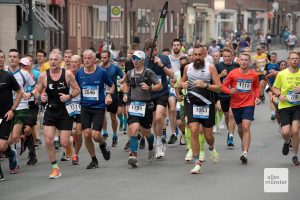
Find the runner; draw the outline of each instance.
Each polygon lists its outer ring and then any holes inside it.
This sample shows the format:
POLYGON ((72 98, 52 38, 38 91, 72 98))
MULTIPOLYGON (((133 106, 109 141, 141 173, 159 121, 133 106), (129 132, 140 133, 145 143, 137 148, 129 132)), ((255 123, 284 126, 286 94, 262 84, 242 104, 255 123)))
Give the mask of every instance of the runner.
POLYGON ((187 89, 187 103, 185 104, 188 121, 191 131, 192 138, 191 142, 192 146, 193 156, 195 163, 195 167, 191 170, 191 174, 199 174, 201 169, 201 163, 199 159, 199 141, 200 123, 203 127, 203 130, 206 140, 209 145, 209 149, 211 152, 211 157, 214 163, 219 161, 219 156, 214 145, 214 137, 212 131, 214 123, 215 117, 214 98, 212 92, 221 92, 221 85, 216 68, 211 64, 207 61, 205 61, 204 54, 204 50, 202 46, 196 44, 193 49, 194 51, 194 62, 186 66, 185 67, 183 77, 181 81, 181 87, 187 89))
POLYGON ((62 63, 62 58, 60 54, 56 52, 52 52, 49 56, 50 69, 45 72, 41 73, 41 74, 34 90, 33 93, 37 99, 41 99, 42 102, 47 102, 46 108, 44 116, 44 132, 46 148, 48 156, 52 166, 52 170, 49 176, 50 179, 54 179, 59 178, 62 174, 58 165, 56 158, 54 147, 54 137, 56 129, 60 130, 61 134, 61 139, 60 141, 63 147, 65 148, 73 143, 70 139, 72 128, 72 118, 68 114, 65 103, 79 94, 79 88, 74 76, 68 71, 60 67, 61 61, 62 63), (45 88, 46 95, 39 96, 45 88), (73 88, 73 93, 69 94, 69 87, 73 88))
MULTIPOLYGON (((123 78, 124 74, 122 70, 116 65, 111 63, 111 54, 109 51, 103 50, 101 54, 101 56, 102 68, 105 69, 109 77, 113 82, 116 87, 117 85, 117 77, 123 78)), ((118 123, 117 119, 118 101, 118 97, 117 90, 116 90, 111 94, 113 103, 112 103, 107 106, 106 111, 110 113, 111 123, 113 133, 112 142, 112 146, 114 147, 118 145, 118 137, 117 133, 118 123)), ((105 116, 103 124, 103 136, 104 138, 108 138, 107 125, 107 121, 105 116)), ((108 90, 110 89, 105 89, 108 90)))
POLYGON ((162 89, 162 85, 152 70, 145 68, 144 64, 145 58, 145 53, 142 51, 135 51, 132 58, 134 65, 135 69, 128 71, 126 77, 126 81, 124 84, 124 96, 123 98, 124 102, 127 102, 128 98, 127 94, 130 89, 130 102, 128 118, 128 133, 130 137, 130 144, 131 152, 128 159, 128 164, 134 167, 138 167, 137 159, 138 141, 138 133, 141 129, 141 133, 146 137, 149 145, 148 148, 149 152, 148 156, 148 160, 152 160, 154 157, 154 136, 151 132, 151 128, 153 117, 153 104, 151 100, 151 91, 158 91, 162 89))
POLYGON ((85 145, 90 155, 92 160, 86 168, 88 169, 97 168, 99 167, 95 152, 93 140, 98 143, 101 151, 105 160, 110 160, 110 151, 107 147, 107 145, 101 133, 102 128, 105 115, 105 107, 112 103, 112 95, 114 92, 115 87, 113 83, 109 78, 108 74, 104 69, 99 67, 95 65, 95 61, 96 55, 92 50, 85 50, 83 53, 83 62, 84 68, 80 68, 76 75, 76 79, 81 89, 81 120, 82 128, 85 140, 85 145), (107 91, 105 97, 105 87, 104 83, 110 87, 108 93, 107 91))
MULTIPOLYGON (((13 123, 14 113, 20 102, 23 95, 23 92, 14 76, 10 73, 4 70, 5 55, 1 49, 0 51, 0 94, 1 92, 0 105, 1 109, 0 110, 0 152, 3 152, 9 160, 9 166, 10 170, 15 170, 18 165, 16 157, 17 152, 13 148, 12 150, 8 141, 13 123), (14 101, 13 99, 13 91, 16 93, 14 101)), ((0 164, 0 181, 4 181, 4 176, 1 167, 1 162, 0 164)))
POLYGON ((153 113, 153 130, 155 134, 156 138, 156 157, 157 159, 165 157, 165 147, 162 142, 163 120, 166 120, 162 117, 162 113, 165 112, 168 102, 168 97, 169 93, 168 89, 167 76, 173 79, 174 77, 174 73, 172 68, 168 57, 164 55, 158 54, 158 46, 152 46, 153 40, 149 39, 145 41, 145 49, 148 55, 145 60, 145 65, 154 72, 160 81, 163 86, 163 89, 159 91, 152 91, 152 100, 154 104, 153 113), (150 56, 151 48, 153 48, 153 54, 150 56))
POLYGON ((230 94, 231 96, 230 106, 232 109, 235 121, 238 127, 238 131, 241 141, 242 145, 242 155, 239 157, 243 164, 247 164, 248 160, 248 154, 251 140, 251 136, 250 131, 251 123, 254 119, 254 113, 255 105, 259 104, 260 102, 259 96, 260 92, 260 87, 257 73, 252 69, 250 69, 250 54, 245 53, 241 53, 239 58, 240 62, 240 68, 235 69, 230 72, 227 76, 222 85, 222 91, 226 94, 230 94))
MULTIPOLYGON (((221 108, 224 114, 225 118, 225 122, 228 130, 227 141, 227 146, 231 147, 234 146, 234 139, 235 123, 232 111, 230 107, 230 103, 231 99, 230 95, 226 94, 222 93, 219 93, 218 98, 220 100, 221 108)), ((229 48, 225 47, 223 50, 223 57, 224 61, 217 64, 216 66, 221 82, 225 82, 224 81, 229 73, 233 70, 239 67, 239 64, 233 61, 234 56, 233 51, 229 48)))
MULTIPOLYGON (((14 144, 14 147, 17 151, 17 155, 18 165, 19 163, 19 155, 21 155, 21 143, 20 136, 23 132, 23 127, 26 122, 28 122, 29 112, 29 108, 28 101, 31 97, 31 93, 29 92, 29 88, 34 86, 35 82, 31 76, 27 71, 23 70, 22 70, 20 66, 27 66, 31 64, 29 60, 27 58, 19 59, 20 55, 19 51, 16 49, 10 49, 9 52, 9 63, 10 65, 8 71, 13 74, 18 83, 20 87, 24 92, 23 96, 20 103, 16 109, 15 114, 14 112, 13 127, 12 132, 10 140, 10 144, 14 144)), ((10 170, 12 174, 16 174, 20 173, 19 166, 17 166, 14 170, 10 170)), ((14 92, 13 99, 17 98, 16 97, 16 94, 14 92)))
POLYGON ((279 102, 278 106, 280 115, 282 131, 282 136, 284 140, 282 151, 283 155, 288 155, 290 143, 292 143, 292 148, 293 152, 292 163, 294 165, 299 165, 298 153, 299 149, 299 138, 300 116, 300 79, 299 81, 300 73, 299 69, 300 59, 300 53, 296 51, 290 51, 288 59, 289 59, 289 67, 286 69, 278 73, 278 74, 273 85, 273 91, 275 95, 279 98, 279 102))

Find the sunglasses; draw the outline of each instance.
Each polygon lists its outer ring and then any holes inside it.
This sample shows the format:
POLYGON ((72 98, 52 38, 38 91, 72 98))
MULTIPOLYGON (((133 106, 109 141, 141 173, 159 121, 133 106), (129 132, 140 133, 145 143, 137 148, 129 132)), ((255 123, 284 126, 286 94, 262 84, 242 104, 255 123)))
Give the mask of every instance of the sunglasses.
POLYGON ((143 59, 138 57, 138 56, 133 55, 132 58, 133 61, 141 61, 143 59))

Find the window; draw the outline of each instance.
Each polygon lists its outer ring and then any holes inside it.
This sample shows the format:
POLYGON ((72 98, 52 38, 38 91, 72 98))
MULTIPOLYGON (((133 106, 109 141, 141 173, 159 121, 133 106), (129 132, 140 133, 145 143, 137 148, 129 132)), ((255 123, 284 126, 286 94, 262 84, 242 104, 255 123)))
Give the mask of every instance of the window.
POLYGON ((170 16, 170 32, 173 33, 174 31, 174 11, 171 11, 170 16))
MULTIPOLYGON (((166 18, 164 24, 164 33, 167 33, 168 31, 168 18, 169 18, 167 13, 166 18)), ((161 11, 160 10, 160 12, 161 12, 161 11)))
POLYGON ((87 22, 87 35, 88 37, 92 37, 93 35, 93 9, 92 7, 88 7, 88 11, 87 22))

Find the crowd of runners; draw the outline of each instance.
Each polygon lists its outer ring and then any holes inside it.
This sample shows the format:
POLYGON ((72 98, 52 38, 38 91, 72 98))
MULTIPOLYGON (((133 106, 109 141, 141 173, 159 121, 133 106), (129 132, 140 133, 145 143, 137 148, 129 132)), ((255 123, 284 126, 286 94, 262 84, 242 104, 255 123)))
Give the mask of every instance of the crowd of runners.
MULTIPOLYGON (((98 168, 99 164, 96 155, 95 144, 99 145, 100 150, 105 160, 111 160, 110 147, 118 147, 120 134, 128 134, 128 140, 123 150, 129 151, 128 164, 134 168, 138 167, 138 149, 144 149, 148 142, 148 160, 162 159, 166 156, 166 146, 174 144, 186 145, 187 152, 184 161, 195 163, 190 174, 199 174, 205 159, 205 143, 207 143, 211 158, 214 163, 218 162, 222 153, 216 150, 214 134, 227 127, 228 133, 223 143, 233 149, 238 136, 241 141, 241 154, 239 158, 242 164, 246 164, 249 160, 248 154, 251 142, 250 128, 254 119, 255 106, 267 102, 270 106, 270 119, 278 122, 278 130, 283 139, 282 155, 287 155, 292 147, 292 165, 299 165, 298 157, 300 117, 300 53, 294 50, 290 51, 286 60, 278 60, 275 52, 265 53, 265 46, 256 46, 256 53, 252 55, 248 46, 236 53, 231 43, 227 41, 223 44, 213 42, 212 46, 197 44, 186 50, 179 39, 173 39, 170 49, 161 49, 148 38, 143 49, 136 43, 131 44, 126 57, 112 58, 112 52, 108 50, 94 51, 90 49, 83 51, 82 55, 74 55, 71 50, 61 51, 54 47, 49 54, 39 49, 34 56, 29 54, 22 56, 17 49, 10 49, 8 54, 0 50, 0 152, 1 161, 8 157, 10 174, 20 174, 20 156, 28 157, 27 165, 38 165, 37 147, 45 147, 51 165, 50 180, 62 176, 55 150, 62 149, 61 161, 72 162, 73 166, 79 164, 80 151, 84 143, 91 160, 86 169, 98 168), (168 125, 172 133, 166 134, 168 125), (40 133, 44 134, 44 139, 41 138, 40 133), (4 65, 7 60, 8 66, 4 65)), ((0 180, 4 180, 4 175, 0 166, 0 180)))

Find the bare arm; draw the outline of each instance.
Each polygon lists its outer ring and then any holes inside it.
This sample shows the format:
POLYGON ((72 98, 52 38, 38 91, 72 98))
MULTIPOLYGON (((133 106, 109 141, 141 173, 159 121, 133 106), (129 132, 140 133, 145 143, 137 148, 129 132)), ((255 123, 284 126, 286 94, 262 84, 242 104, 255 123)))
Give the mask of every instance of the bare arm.
POLYGON ((209 90, 215 92, 221 92, 222 90, 221 82, 216 69, 213 65, 211 65, 209 66, 209 70, 210 72, 212 77, 213 85, 210 85, 206 88, 209 90))
POLYGON ((45 88, 44 81, 48 81, 45 79, 47 79, 46 72, 42 72, 44 73, 41 73, 35 86, 34 90, 32 92, 35 98, 38 99, 38 96, 42 93, 45 88))
POLYGON ((70 94, 70 98, 71 96, 72 98, 78 96, 80 93, 80 88, 76 80, 74 75, 72 73, 68 72, 67 75, 67 77, 69 81, 68 81, 71 88, 73 89, 72 94, 70 94))
POLYGON ((21 100, 23 95, 23 91, 20 89, 16 91, 17 95, 12 107, 11 108, 5 115, 5 117, 8 119, 5 121, 8 121, 12 119, 13 118, 15 109, 17 108, 21 100))

